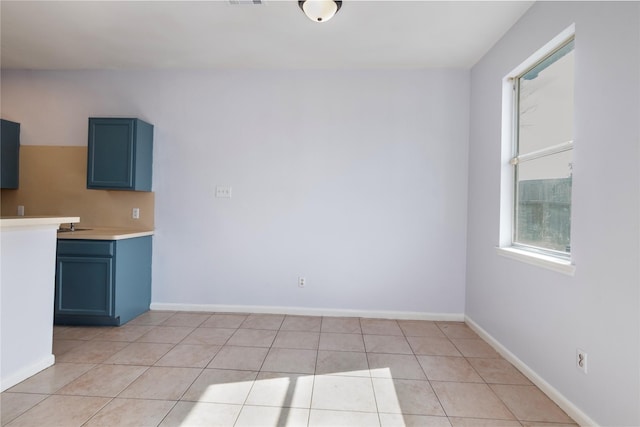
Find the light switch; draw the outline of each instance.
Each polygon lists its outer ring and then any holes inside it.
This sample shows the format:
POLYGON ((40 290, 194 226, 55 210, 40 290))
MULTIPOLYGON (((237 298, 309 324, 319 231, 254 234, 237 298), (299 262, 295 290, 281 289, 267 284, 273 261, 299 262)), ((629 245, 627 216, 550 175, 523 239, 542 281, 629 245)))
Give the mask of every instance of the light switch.
POLYGON ((224 186, 217 186, 216 189, 215 197, 218 198, 231 198, 232 194, 232 187, 224 186))

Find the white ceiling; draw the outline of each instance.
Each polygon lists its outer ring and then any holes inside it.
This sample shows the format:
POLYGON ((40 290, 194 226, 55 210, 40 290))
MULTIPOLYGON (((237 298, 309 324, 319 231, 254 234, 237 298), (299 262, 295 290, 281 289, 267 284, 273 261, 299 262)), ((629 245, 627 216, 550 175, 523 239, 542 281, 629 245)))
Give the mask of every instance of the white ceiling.
POLYGON ((200 69, 215 68, 268 68, 318 69, 472 67, 534 2, 528 1, 378 1, 346 0, 337 15, 326 23, 315 23, 305 17, 294 0, 267 0, 262 5, 236 4, 224 1, 13 1, 1 0, 0 5, 1 67, 15 69, 123 69, 168 68, 200 69))

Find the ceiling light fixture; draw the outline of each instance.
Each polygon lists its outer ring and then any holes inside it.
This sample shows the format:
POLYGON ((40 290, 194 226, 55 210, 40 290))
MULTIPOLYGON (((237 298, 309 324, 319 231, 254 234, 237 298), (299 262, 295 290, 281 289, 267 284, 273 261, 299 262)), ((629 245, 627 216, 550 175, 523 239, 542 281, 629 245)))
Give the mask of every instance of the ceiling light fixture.
POLYGON ((337 0, 300 0, 298 3, 300 7, 308 18, 316 22, 325 22, 331 19, 341 7, 343 1, 337 0))

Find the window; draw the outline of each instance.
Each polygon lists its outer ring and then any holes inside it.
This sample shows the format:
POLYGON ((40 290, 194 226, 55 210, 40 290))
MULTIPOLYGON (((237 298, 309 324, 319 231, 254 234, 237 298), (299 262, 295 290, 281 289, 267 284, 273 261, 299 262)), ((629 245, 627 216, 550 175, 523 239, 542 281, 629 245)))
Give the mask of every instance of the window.
MULTIPOLYGON (((543 49, 519 67, 505 79, 505 90, 509 90, 511 99, 506 102, 508 109, 503 117, 508 120, 507 132, 503 134, 503 143, 508 144, 508 149, 503 151, 503 159, 508 166, 505 174, 509 177, 508 192, 502 191, 503 215, 508 211, 509 237, 501 236, 501 245, 533 256, 540 255, 546 258, 569 262, 571 253, 571 200, 573 153, 573 134, 574 42, 572 31, 569 37, 564 33, 561 41, 543 49), (505 210, 507 201, 510 206, 505 210)), ((502 233, 507 231, 502 223, 502 233)))

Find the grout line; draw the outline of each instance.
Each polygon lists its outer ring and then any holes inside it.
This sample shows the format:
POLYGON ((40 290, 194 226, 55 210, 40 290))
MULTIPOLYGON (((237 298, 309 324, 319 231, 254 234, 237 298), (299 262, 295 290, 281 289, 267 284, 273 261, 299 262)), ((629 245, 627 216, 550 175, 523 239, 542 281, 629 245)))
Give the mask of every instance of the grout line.
POLYGON ((175 401, 173 405, 162 418, 157 425, 157 426, 161 425, 168 416, 175 408, 180 400, 176 401, 175 401))
POLYGON ((88 422, 92 419, 100 412, 110 404, 115 398, 116 397, 113 397, 101 407, 92 415, 82 424, 80 425, 82 426, 86 426, 88 422))

